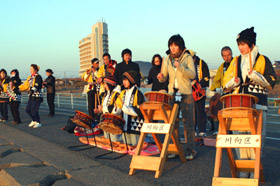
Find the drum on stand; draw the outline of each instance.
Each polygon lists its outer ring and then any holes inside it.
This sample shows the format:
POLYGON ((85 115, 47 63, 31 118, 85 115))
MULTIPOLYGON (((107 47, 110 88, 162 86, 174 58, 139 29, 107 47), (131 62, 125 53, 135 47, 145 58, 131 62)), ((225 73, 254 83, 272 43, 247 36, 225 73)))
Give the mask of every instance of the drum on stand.
POLYGON ((169 105, 169 104, 171 100, 172 98, 173 100, 173 96, 169 95, 170 94, 154 91, 149 91, 151 92, 147 92, 143 95, 147 98, 147 102, 152 103, 162 103, 168 105, 169 105))
POLYGON ((223 109, 236 108, 236 107, 243 108, 249 108, 256 109, 256 103, 258 102, 258 98, 255 96, 247 94, 229 94, 222 96, 220 99, 222 103, 223 107, 223 109))
POLYGON ((125 120, 122 118, 116 115, 107 113, 101 116, 101 121, 98 126, 99 126, 99 128, 106 132, 117 135, 122 133, 123 132, 123 128, 125 124, 125 120))
POLYGON ((77 124, 79 126, 84 128, 91 129, 93 128, 92 124, 94 123, 94 118, 93 118, 90 116, 80 111, 76 110, 75 109, 75 113, 74 118, 71 119, 73 123, 77 124))

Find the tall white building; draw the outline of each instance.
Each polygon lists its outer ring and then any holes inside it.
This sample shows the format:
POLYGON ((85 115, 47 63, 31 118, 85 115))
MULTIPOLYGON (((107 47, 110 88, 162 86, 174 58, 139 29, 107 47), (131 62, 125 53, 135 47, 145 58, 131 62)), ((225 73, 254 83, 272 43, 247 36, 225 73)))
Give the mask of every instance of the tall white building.
POLYGON ((80 68, 79 75, 82 76, 82 75, 85 71, 91 67, 91 61, 94 57, 99 59, 101 63, 99 65, 101 66, 103 63, 102 57, 104 53, 109 52, 108 35, 108 27, 106 23, 104 22, 97 22, 96 24, 92 26, 92 32, 87 36, 79 41, 80 59, 80 68))

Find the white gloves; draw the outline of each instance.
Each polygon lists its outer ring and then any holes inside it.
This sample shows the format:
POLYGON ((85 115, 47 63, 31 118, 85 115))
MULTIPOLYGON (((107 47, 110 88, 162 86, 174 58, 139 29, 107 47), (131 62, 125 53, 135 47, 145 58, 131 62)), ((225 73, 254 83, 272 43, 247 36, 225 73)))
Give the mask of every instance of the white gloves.
POLYGON ((265 88, 269 87, 270 85, 264 77, 264 76, 254 70, 253 70, 251 74, 250 75, 248 71, 248 77, 252 82, 256 82, 255 83, 260 85, 265 88))
POLYGON ((240 84, 240 78, 238 78, 238 82, 235 81, 235 77, 234 77, 225 85, 225 89, 232 89, 236 87, 240 84))
POLYGON ((115 106, 112 111, 111 113, 116 115, 120 115, 122 110, 120 109, 116 106, 115 106))
POLYGON ((35 92, 36 91, 37 91, 36 87, 32 87, 31 90, 35 92))
POLYGON ((121 87, 122 86, 118 85, 114 88, 114 92, 115 91, 119 93, 121 92, 121 87))
POLYGON ((132 107, 124 105, 123 104, 122 111, 128 115, 135 116, 137 116, 137 114, 132 107))

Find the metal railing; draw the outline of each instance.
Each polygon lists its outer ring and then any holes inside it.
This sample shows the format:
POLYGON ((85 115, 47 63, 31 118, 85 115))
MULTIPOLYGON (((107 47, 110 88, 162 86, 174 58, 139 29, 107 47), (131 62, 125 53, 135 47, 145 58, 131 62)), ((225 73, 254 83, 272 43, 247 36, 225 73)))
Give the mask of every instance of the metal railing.
MULTIPOLYGON (((87 102, 87 94, 75 93, 56 93, 54 103, 56 108, 62 108, 74 110, 87 110, 88 103, 87 102)), ((43 95, 43 103, 40 105, 47 106, 48 106, 47 101, 47 97, 45 92, 43 95)), ((28 95, 26 94, 22 94, 22 103, 27 103, 28 99, 28 95)))
MULTIPOLYGON (((87 98, 87 94, 77 93, 56 93, 55 98, 55 107, 57 108, 61 108, 75 110, 80 110, 87 111, 88 105, 87 98)), ((27 93, 24 92, 22 95, 22 103, 27 103, 28 99, 28 97, 27 93)), ((44 100, 42 104, 44 106, 48 106, 47 101, 46 93, 43 94, 44 97, 43 98, 44 100)), ((140 88, 140 89, 143 94, 148 91, 150 91, 150 89, 144 88, 140 88)), ((268 101, 272 102, 276 100, 279 100, 280 98, 268 98, 268 101)), ((207 106, 209 103, 209 99, 207 99, 206 104, 207 106)), ((270 105, 269 108, 271 107, 270 105)))
MULTIPOLYGON (((56 93, 55 97, 55 101, 54 103, 56 108, 61 108, 75 110, 87 111, 88 105, 87 98, 87 94, 77 93, 56 93)), ((22 102, 23 104, 27 103, 28 99, 28 96, 26 92, 23 92, 22 95, 22 102)), ((48 106, 47 101, 46 93, 43 93, 43 98, 44 100, 42 104, 40 105, 44 106, 48 106)), ((150 91, 150 89, 148 88, 142 88, 140 89, 143 94, 148 91, 150 91)))

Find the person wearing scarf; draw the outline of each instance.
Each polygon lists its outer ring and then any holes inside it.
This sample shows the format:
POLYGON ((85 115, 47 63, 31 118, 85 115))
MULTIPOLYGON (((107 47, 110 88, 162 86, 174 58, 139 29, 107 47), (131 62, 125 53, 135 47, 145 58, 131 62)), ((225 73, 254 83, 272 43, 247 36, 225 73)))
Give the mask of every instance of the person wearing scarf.
MULTIPOLYGON (((183 39, 180 35, 173 35, 168 42, 168 51, 166 52, 168 55, 164 61, 162 70, 157 76, 159 82, 163 82, 167 81, 167 77, 169 77, 168 90, 168 94, 173 95, 174 99, 172 104, 179 104, 179 109, 182 113, 182 120, 185 127, 187 131, 186 155, 186 159, 192 160, 196 154, 194 140, 195 131, 194 130, 194 100, 192 94, 192 90, 191 79, 194 79, 196 74, 193 60, 192 56, 184 51, 186 50, 185 43, 183 39)), ((179 133, 179 120, 176 120, 174 129, 178 135, 179 133)), ((167 158, 175 158, 176 154, 170 154, 167 158)))
POLYGON ((31 74, 23 84, 19 87, 21 91, 28 91, 29 97, 26 107, 26 112, 28 113, 32 120, 30 124, 27 126, 34 128, 42 127, 41 126, 39 114, 39 108, 42 101, 43 103, 43 96, 41 91, 43 82, 42 77, 38 74, 39 68, 40 67, 35 64, 31 64, 30 68, 30 72, 31 74))
MULTIPOLYGON (((267 101, 267 96, 268 90, 271 90, 274 86, 277 78, 273 67, 270 60, 265 56, 260 54, 257 46, 256 45, 256 34, 254 31, 254 27, 246 29, 239 33, 236 40, 238 45, 239 50, 241 55, 235 58, 231 63, 224 75, 223 83, 223 87, 227 92, 248 94, 256 96, 259 100, 256 105, 256 109, 261 109, 263 114, 262 123, 262 146, 263 148, 265 143, 266 129, 267 101), (250 64, 250 57, 251 59, 252 67, 250 64), (234 75, 237 74, 237 77, 234 75)), ((254 149, 250 148, 240 148, 240 153, 237 149, 237 156, 241 159, 255 159, 255 154, 254 149)), ((241 172, 240 177, 253 177, 253 173, 241 172)))
POLYGON ((138 72, 134 71, 128 71, 123 74, 123 85, 125 89, 120 94, 116 102, 117 106, 122 110, 123 114, 123 119, 125 120, 124 131, 123 136, 122 137, 124 142, 131 145, 137 145, 139 139, 141 127, 142 127, 144 120, 143 116, 140 110, 140 105, 145 102, 144 97, 144 96, 141 91, 137 88, 137 84, 138 72))
MULTIPOLYGON (((104 77, 103 83, 104 81, 104 87, 106 91, 101 94, 100 96, 102 101, 101 100, 101 105, 98 105, 98 108, 93 110, 96 113, 100 113, 104 114, 108 113, 117 115, 121 115, 121 109, 117 107, 116 102, 116 101, 120 94, 121 90, 120 91, 120 86, 117 86, 115 78, 113 76, 109 76, 105 78, 104 77)), ((104 137, 108 139, 110 134, 111 141, 114 142, 119 140, 119 135, 116 135, 108 133, 105 130, 104 133, 104 137)))
POLYGON ((147 84, 152 84, 152 91, 161 91, 159 90, 166 92, 168 91, 168 80, 164 81, 166 82, 161 83, 157 78, 158 73, 160 73, 162 64, 162 57, 158 54, 157 54, 153 56, 152 61, 152 67, 149 72, 147 81, 148 80, 147 84))

